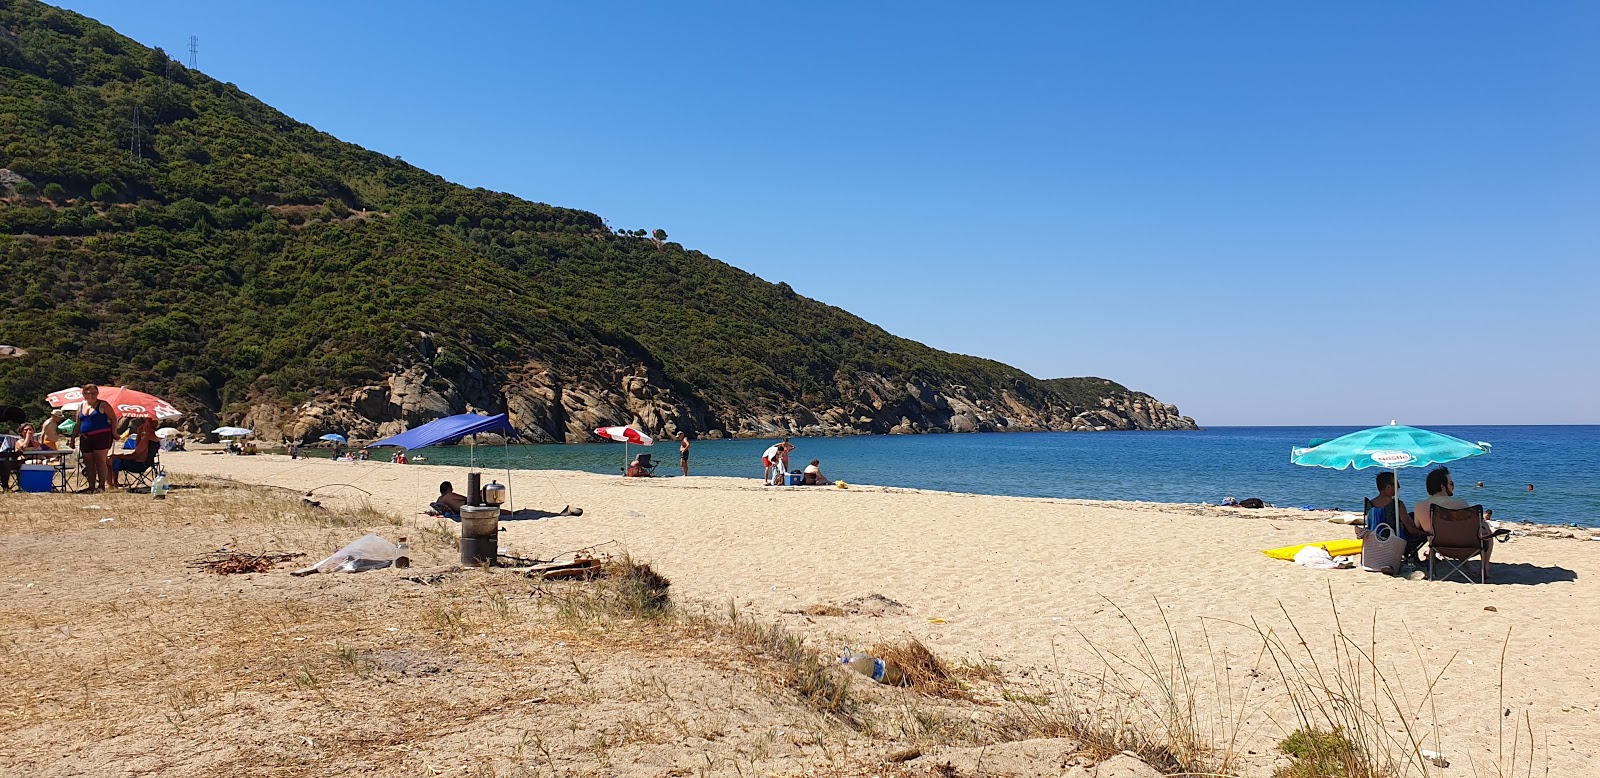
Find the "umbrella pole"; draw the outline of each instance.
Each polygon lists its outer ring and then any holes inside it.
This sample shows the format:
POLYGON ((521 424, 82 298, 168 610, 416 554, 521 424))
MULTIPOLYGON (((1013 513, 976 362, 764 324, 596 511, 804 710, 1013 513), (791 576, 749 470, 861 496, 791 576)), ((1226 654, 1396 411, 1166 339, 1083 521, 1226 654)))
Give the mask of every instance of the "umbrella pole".
POLYGON ((511 461, 509 455, 509 449, 507 437, 503 437, 503 452, 506 466, 507 482, 507 497, 509 510, 515 512, 514 503, 514 496, 515 492, 511 487, 511 461))

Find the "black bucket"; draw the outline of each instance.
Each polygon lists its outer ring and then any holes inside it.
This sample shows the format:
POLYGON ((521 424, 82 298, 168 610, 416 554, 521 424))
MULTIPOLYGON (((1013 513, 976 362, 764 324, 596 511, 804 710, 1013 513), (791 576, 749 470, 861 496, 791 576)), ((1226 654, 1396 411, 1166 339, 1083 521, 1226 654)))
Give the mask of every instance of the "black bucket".
POLYGON ((482 537, 475 537, 463 536, 460 540, 460 564, 467 567, 480 567, 486 564, 492 566, 498 554, 498 536, 482 537))
POLYGON ((497 506, 476 506, 468 505, 460 508, 461 522, 460 559, 463 566, 474 567, 481 566, 486 563, 492 566, 497 556, 498 540, 498 518, 500 511, 497 506))

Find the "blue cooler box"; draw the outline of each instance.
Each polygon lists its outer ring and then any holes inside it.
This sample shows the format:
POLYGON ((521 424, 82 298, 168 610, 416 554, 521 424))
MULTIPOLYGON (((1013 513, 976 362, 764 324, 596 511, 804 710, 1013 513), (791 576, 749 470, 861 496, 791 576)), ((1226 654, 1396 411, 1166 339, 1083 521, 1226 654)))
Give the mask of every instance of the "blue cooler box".
POLYGON ((803 473, 788 473, 786 476, 786 484, 790 486, 798 486, 803 484, 803 473))
POLYGON ((25 492, 49 492, 53 490, 54 480, 56 469, 50 464, 26 463, 21 466, 19 477, 19 488, 25 492))

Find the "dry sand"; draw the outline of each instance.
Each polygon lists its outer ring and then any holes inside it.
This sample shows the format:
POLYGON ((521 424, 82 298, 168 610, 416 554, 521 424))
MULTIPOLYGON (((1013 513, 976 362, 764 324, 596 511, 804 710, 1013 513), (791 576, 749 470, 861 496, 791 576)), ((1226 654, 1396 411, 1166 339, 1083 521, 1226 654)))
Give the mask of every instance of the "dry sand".
MULTIPOLYGON (((644 560, 672 580, 674 599, 726 606, 784 626, 824 646, 916 637, 949 661, 991 662, 1016 683, 1054 692, 1105 671, 1108 656, 1135 657, 1141 631, 1164 662, 1167 625, 1178 637, 1206 698, 1218 674, 1235 694, 1236 716, 1210 700, 1201 718, 1234 719, 1249 775, 1269 772, 1274 745, 1294 724, 1277 685, 1251 672, 1262 667, 1261 632, 1290 637, 1294 626, 1323 661, 1332 661, 1336 618, 1361 650, 1375 654, 1383 688, 1401 695, 1427 748, 1446 754, 1456 775, 1491 774, 1509 761, 1514 728, 1524 749, 1532 729, 1537 775, 1600 775, 1592 737, 1600 730, 1600 609, 1593 607, 1600 574, 1600 543, 1552 537, 1524 536, 1497 547, 1490 586, 1406 580, 1354 570, 1320 571, 1266 558, 1260 549, 1350 536, 1350 530, 1313 513, 980 496, 851 485, 848 489, 762 487, 754 480, 700 477, 643 480, 561 471, 514 471, 509 479, 516 507, 554 512, 570 504, 585 514, 502 523, 501 552, 542 559, 587 546, 644 560), (845 616, 807 616, 800 612, 814 605, 839 606, 845 616)), ((182 453, 162 457, 179 482, 207 475, 307 493, 334 507, 360 501, 409 523, 434 521, 417 515, 446 478, 464 492, 465 468, 182 453)), ((392 608, 372 583, 330 583, 330 578, 293 579, 277 572, 256 577, 285 592, 336 587, 349 608, 392 608)), ((331 529, 287 538, 321 557, 355 534, 331 529)), ((755 770, 804 774, 820 769, 802 759, 755 770)), ((40 755, 7 748, 14 765, 39 765, 40 755)), ((115 575, 103 565, 71 571, 75 576, 115 575)), ((691 774, 661 764, 638 774, 691 774)), ((72 507, 64 520, 83 523, 82 510, 72 507)), ((593 774, 628 772, 610 765, 593 774)), ((430 561, 450 562, 447 548, 430 561)), ((505 470, 484 474, 507 482, 505 470)), ((1037 774, 1060 774, 1059 764, 1037 774)))

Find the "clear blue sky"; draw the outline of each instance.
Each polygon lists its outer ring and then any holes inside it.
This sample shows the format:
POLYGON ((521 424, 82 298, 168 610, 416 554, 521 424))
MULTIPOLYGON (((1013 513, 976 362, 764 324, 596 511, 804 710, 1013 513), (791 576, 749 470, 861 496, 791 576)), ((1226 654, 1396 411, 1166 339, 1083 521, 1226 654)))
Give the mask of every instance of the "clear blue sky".
POLYGON ((1041 377, 1102 375, 1176 404, 1203 424, 1600 423, 1600 98, 1600 5, 1591 2, 1241 3, 379 3, 75 0, 65 4, 186 61, 189 34, 200 36, 200 68, 323 130, 463 183, 596 212, 618 228, 663 228, 685 245, 938 348, 999 359, 1041 377))

